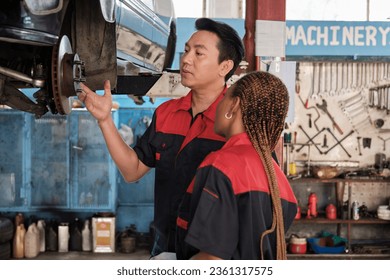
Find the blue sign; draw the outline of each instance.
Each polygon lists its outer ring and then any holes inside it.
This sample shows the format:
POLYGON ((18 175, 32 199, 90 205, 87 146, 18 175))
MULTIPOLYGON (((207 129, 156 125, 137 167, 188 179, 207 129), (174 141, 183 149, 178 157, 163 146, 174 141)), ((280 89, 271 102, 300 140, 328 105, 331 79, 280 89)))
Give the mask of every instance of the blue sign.
POLYGON ((352 56, 356 57, 369 56, 390 56, 390 22, 384 22, 354 21, 352 22, 332 21, 286 21, 286 56, 352 56))
MULTIPOLYGON (((302 57, 306 56, 315 57, 353 57, 357 59, 360 57, 378 57, 390 59, 390 22, 356 21, 302 21, 286 20, 286 57, 302 57)), ((178 58, 184 49, 184 44, 195 30, 194 25, 195 19, 191 18, 178 18, 178 38, 174 66, 174 70, 179 68, 178 58)), ((244 19, 216 19, 225 22, 235 28, 239 34, 243 38, 245 34, 245 23, 244 19)))

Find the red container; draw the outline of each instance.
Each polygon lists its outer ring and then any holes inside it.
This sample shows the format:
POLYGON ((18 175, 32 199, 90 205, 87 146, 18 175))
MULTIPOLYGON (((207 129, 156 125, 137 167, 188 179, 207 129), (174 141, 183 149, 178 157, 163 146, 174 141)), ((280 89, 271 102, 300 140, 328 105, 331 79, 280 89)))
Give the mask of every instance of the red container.
POLYGON ((330 204, 326 207, 326 215, 327 219, 329 219, 333 220, 337 218, 337 210, 335 206, 336 205, 330 204))
POLYGON ((307 250, 307 243, 306 238, 301 238, 294 235, 290 238, 289 247, 289 252, 293 254, 305 254, 307 250))
POLYGON ((308 218, 313 217, 317 217, 318 213, 317 212, 317 197, 315 193, 311 193, 309 196, 308 201, 308 218))
POLYGON ((297 220, 301 218, 301 209, 299 205, 297 208, 297 212, 295 218, 295 220, 297 220))

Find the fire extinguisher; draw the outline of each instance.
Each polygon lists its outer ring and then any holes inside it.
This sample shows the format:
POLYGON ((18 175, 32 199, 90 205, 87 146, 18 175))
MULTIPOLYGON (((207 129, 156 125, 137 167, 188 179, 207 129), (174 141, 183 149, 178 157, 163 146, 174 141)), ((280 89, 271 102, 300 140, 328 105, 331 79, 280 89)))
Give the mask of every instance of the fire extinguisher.
POLYGON ((317 217, 318 213, 317 212, 317 197, 315 193, 311 193, 309 196, 308 201, 308 209, 307 218, 316 217, 317 217))

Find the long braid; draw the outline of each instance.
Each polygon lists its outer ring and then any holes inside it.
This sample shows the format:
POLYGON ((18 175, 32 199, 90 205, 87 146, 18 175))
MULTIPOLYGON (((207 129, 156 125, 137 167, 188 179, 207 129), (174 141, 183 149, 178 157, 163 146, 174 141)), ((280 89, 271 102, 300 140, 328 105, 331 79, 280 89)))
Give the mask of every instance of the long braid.
POLYGON ((273 218, 271 227, 260 235, 260 247, 261 257, 263 260, 263 240, 266 235, 276 230, 276 259, 286 259, 286 251, 285 234, 280 194, 272 159, 272 153, 278 141, 283 130, 285 118, 287 114, 289 99, 287 89, 281 80, 275 76, 266 72, 254 72, 246 75, 237 83, 233 95, 238 96, 241 100, 241 108, 245 129, 253 145, 260 157, 263 163, 269 184, 270 193, 271 197, 273 218))

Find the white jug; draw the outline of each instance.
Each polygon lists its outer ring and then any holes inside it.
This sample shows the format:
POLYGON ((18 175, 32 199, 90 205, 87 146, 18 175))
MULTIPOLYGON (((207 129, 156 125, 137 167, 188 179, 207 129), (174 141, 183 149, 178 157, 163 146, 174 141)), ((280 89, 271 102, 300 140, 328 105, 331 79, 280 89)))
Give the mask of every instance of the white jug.
POLYGON ((69 236, 70 238, 69 231, 69 227, 67 223, 61 223, 58 228, 58 251, 61 252, 68 252, 69 250, 69 236))
POLYGON ((39 242, 40 252, 45 252, 46 248, 45 237, 45 221, 43 220, 38 220, 37 226, 39 231, 39 242))

